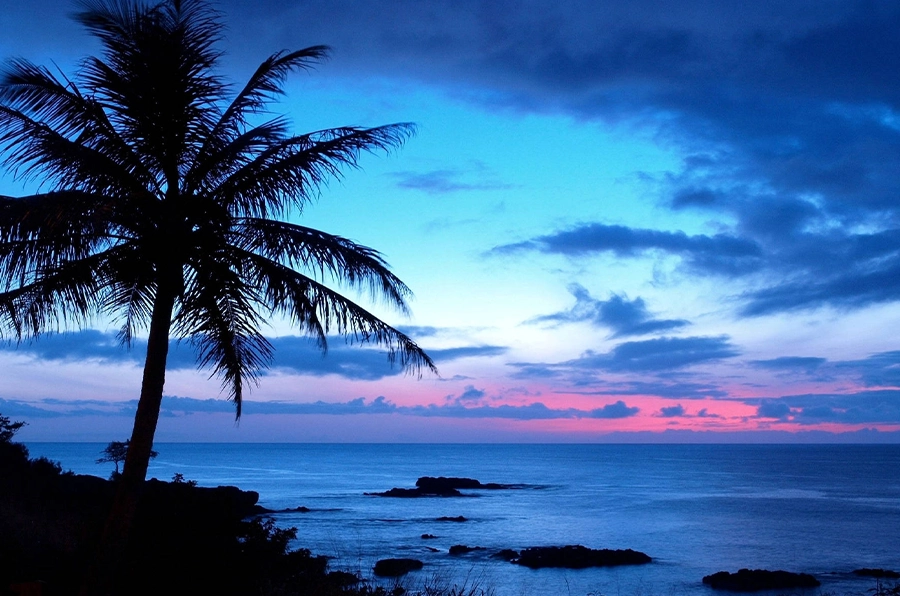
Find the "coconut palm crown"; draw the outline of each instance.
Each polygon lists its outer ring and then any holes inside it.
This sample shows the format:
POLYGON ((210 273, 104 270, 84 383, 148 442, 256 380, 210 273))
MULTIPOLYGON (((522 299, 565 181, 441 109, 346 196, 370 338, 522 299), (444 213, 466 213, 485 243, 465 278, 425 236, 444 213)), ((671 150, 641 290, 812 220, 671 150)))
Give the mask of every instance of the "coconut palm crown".
POLYGON ((222 26, 217 13, 202 0, 166 0, 153 6, 131 1, 94 0, 82 2, 75 19, 102 42, 103 55, 86 59, 73 79, 22 59, 7 61, 0 82, 0 135, 5 167, 21 179, 41 182, 39 195, 0 198, 0 333, 19 340, 84 324, 97 314, 115 319, 125 345, 138 335, 147 335, 147 353, 137 414, 123 477, 137 483, 144 479, 160 409, 170 337, 189 340, 196 349, 199 367, 210 367, 235 405, 238 418, 246 388, 271 361, 273 349, 260 330, 271 316, 284 316, 325 350, 330 335, 385 347, 391 361, 415 373, 435 369, 432 361, 413 340, 341 293, 351 288, 406 312, 409 289, 392 273, 379 253, 353 241, 287 221, 317 196, 321 185, 355 164, 362 152, 389 151, 402 145, 414 128, 404 123, 371 128, 345 127, 292 135, 284 118, 265 116, 268 104, 280 96, 285 76, 321 61, 328 52, 324 45, 270 55, 237 93, 217 72, 222 26))

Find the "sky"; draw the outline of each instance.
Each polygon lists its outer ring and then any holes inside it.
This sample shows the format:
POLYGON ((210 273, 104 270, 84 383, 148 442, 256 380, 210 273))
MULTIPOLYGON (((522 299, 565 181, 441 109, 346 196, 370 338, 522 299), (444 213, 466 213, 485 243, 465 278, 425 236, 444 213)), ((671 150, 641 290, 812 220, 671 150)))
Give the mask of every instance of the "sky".
MULTIPOLYGON (((383 351, 332 338, 326 355, 278 319, 264 330, 277 350, 273 364, 245 400, 241 421, 208 371, 198 370, 189 343, 173 344, 157 441, 442 442, 900 442, 900 36, 900 5, 892 0, 813 0, 745 1, 407 0, 379 3, 339 0, 224 0, 216 4, 225 26, 221 72, 238 85, 272 52, 324 44, 332 47, 329 60, 290 79, 274 111, 288 116, 296 133, 336 126, 414 122, 418 132, 390 155, 371 155, 322 188, 320 199, 292 219, 378 249, 415 295, 408 318, 373 304, 374 312, 413 337, 434 359, 441 374, 418 377, 390 367, 383 351)), ((0 414, 29 423, 18 436, 29 441, 110 441, 128 437, 141 379, 142 341, 127 350, 116 343, 114 323, 97 318, 90 325, 19 344, 0 344, 0 414)), ((0 7, 0 58, 24 57, 71 75, 99 46, 68 17, 77 5, 66 0, 35 0, 0 7)), ((0 194, 20 196, 36 189, 8 173, 0 179, 0 194)))

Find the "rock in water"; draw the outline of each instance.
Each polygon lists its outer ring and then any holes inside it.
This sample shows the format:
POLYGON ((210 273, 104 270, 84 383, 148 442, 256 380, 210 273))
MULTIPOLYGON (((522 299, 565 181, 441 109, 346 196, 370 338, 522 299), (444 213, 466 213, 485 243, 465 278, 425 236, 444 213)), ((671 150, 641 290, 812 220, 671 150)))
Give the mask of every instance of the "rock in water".
POLYGON ((399 577, 411 571, 422 569, 424 564, 421 560, 406 558, 391 558, 377 561, 374 567, 374 575, 384 577, 399 577))
POLYGON ((816 587, 821 584, 816 578, 808 574, 779 571, 741 569, 736 574, 723 571, 703 577, 702 581, 714 589, 741 592, 752 592, 766 590, 816 587))
POLYGON ((891 579, 900 579, 900 572, 877 568, 874 569, 870 568, 854 569, 853 574, 860 576, 869 577, 891 579))
POLYGON ((485 550, 485 547, 477 546, 472 547, 465 545, 454 545, 449 548, 449 554, 454 555, 459 555, 466 554, 473 551, 480 550, 485 550))
POLYGON ((508 562, 519 558, 520 554, 516 551, 511 549, 504 549, 492 555, 491 554, 491 558, 495 558, 504 560, 508 562))
POLYGON ((518 558, 511 561, 516 564, 525 566, 534 569, 551 567, 577 569, 593 567, 646 564, 653 560, 644 553, 632 550, 591 549, 580 545, 570 545, 561 547, 533 547, 524 549, 518 558))

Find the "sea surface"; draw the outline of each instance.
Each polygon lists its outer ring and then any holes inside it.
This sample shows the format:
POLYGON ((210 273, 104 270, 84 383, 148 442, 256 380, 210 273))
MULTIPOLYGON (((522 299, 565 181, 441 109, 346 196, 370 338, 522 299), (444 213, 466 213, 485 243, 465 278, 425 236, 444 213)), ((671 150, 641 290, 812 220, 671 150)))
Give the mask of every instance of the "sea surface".
MULTIPOLYGON (((260 493, 260 504, 274 511, 305 506, 311 511, 272 514, 279 526, 298 528, 296 545, 333 558, 329 566, 370 576, 375 560, 388 557, 412 557, 425 561, 425 568, 401 580, 409 588, 429 582, 477 585, 499 596, 547 595, 662 596, 712 596, 717 593, 700 583, 704 574, 754 568, 811 573, 823 583, 818 590, 777 592, 815 595, 872 594, 877 580, 855 577, 850 571, 862 567, 900 570, 900 445, 716 445, 228 444, 161 444, 148 476, 168 480, 177 472, 203 486, 233 485, 260 493), (527 569, 487 556, 501 549, 571 544, 646 552, 654 561, 647 565, 583 570, 527 569), (467 497, 401 499, 365 495, 398 487, 413 487, 420 476, 462 476, 489 482, 525 485, 515 490, 470 490, 467 497), (487 547, 462 556, 449 556, 448 547, 458 544, 487 547), (441 517, 465 516, 466 522, 436 521, 441 517)), ((47 456, 76 473, 109 476, 113 465, 95 463, 105 444, 79 443, 30 443, 31 456, 47 456)))

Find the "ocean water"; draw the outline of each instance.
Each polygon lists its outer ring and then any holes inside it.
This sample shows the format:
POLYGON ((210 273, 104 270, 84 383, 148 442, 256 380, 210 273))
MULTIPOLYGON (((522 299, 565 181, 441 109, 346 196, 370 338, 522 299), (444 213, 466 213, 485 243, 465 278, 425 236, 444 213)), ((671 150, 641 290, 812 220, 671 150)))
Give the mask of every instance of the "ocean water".
MULTIPOLYGON (((558 445, 166 444, 155 445, 160 454, 151 464, 149 476, 169 480, 176 472, 205 486, 230 485, 260 492, 260 505, 277 510, 305 506, 311 511, 273 514, 278 525, 298 528, 296 545, 333 558, 330 567, 369 575, 377 558, 412 557, 426 562, 423 570, 408 575, 402 582, 412 588, 429 581, 483 586, 499 596, 550 594, 624 596, 711 596, 716 593, 701 583, 703 575, 742 568, 780 569, 814 574, 823 584, 818 590, 796 591, 810 595, 867 594, 877 586, 875 580, 853 576, 851 570, 864 567, 900 570, 900 445, 558 445), (644 551, 654 559, 649 565, 581 570, 532 570, 487 557, 498 549, 569 544, 644 551), (364 495, 397 487, 413 487, 419 476, 463 476, 489 482, 526 485, 518 490, 467 491, 472 497, 400 499, 364 495), (487 547, 463 556, 450 556, 447 551, 454 544, 487 547), (465 516, 466 522, 436 521, 441 516, 465 516), (438 538, 423 541, 426 532, 438 538)), ((29 443, 32 456, 48 456, 74 472, 107 476, 113 466, 94 464, 104 445, 84 443, 29 443)))

